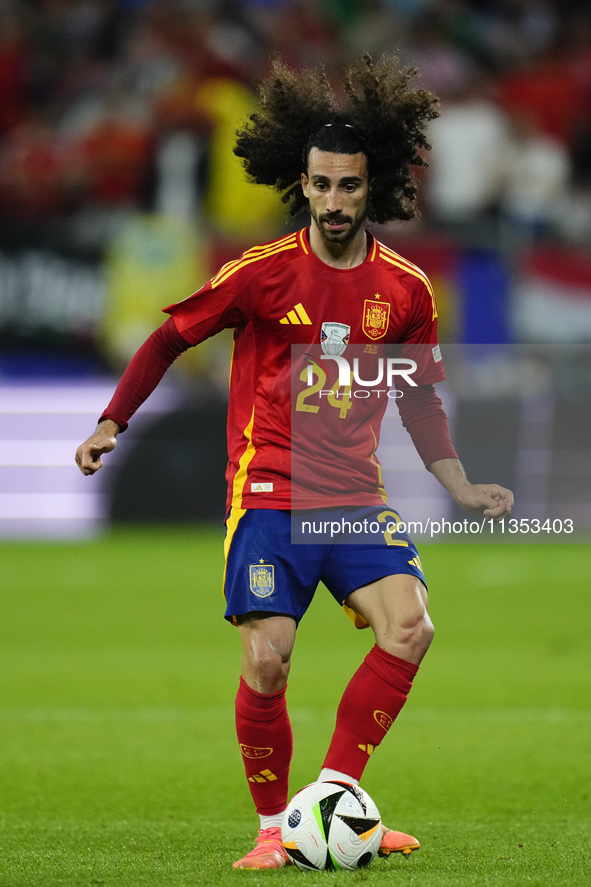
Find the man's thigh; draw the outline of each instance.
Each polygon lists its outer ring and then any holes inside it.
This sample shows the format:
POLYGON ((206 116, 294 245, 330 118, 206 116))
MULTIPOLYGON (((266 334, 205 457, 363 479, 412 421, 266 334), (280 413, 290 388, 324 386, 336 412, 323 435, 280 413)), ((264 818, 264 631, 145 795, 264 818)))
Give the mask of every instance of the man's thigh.
POLYGON ((428 596, 426 587, 417 577, 407 574, 394 574, 380 579, 354 591, 347 596, 345 604, 350 609, 364 618, 374 631, 378 643, 382 639, 411 631, 427 617, 428 605, 428 596))
POLYGON ((428 649, 433 637, 433 626, 427 611, 427 590, 418 578, 405 574, 398 574, 386 577, 353 592, 346 598, 346 604, 355 612, 362 615, 373 630, 377 645, 387 652, 401 659, 419 665, 428 649))
MULTIPOLYGON (((381 593, 384 587, 390 588, 392 584, 389 580, 399 576, 400 580, 397 585, 422 589, 419 596, 424 593, 426 602, 426 582, 418 552, 410 536, 405 532, 387 531, 387 526, 392 527, 393 516, 399 523, 400 519, 396 512, 375 508, 376 517, 384 517, 380 522, 381 532, 370 535, 371 541, 360 541, 356 544, 345 543, 334 545, 327 561, 322 579, 335 599, 342 604, 347 614, 358 628, 365 628, 370 623, 363 612, 355 607, 353 593, 360 589, 371 587, 376 593, 375 601, 381 601, 384 607, 389 606, 389 595, 381 593)), ((361 518, 370 511, 364 509, 360 511, 361 518)))
POLYGON ((244 617, 256 613, 260 619, 267 614, 287 616, 298 623, 310 605, 330 549, 326 546, 308 545, 291 545, 291 518, 288 512, 265 509, 233 510, 228 519, 228 536, 226 542, 226 569, 224 583, 226 606, 225 618, 237 625, 244 622, 244 617))

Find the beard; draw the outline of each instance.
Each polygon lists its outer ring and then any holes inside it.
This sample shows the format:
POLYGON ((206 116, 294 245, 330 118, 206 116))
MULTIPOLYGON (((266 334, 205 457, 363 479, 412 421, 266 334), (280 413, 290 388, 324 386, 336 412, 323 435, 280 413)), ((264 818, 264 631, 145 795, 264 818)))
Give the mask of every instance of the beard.
POLYGON ((349 216, 339 213, 334 214, 326 213, 319 215, 314 209, 310 208, 311 214, 315 222, 323 240, 328 243, 341 243, 345 244, 352 241, 366 219, 367 213, 366 206, 359 214, 354 217, 349 216), (325 222, 338 223, 345 223, 345 227, 341 230, 337 231, 332 231, 326 227, 325 222))

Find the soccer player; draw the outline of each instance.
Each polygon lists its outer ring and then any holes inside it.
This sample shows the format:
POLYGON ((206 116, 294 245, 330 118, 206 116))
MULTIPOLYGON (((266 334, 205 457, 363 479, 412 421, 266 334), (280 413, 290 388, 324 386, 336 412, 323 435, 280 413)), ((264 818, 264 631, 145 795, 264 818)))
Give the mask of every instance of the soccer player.
MULTIPOLYGON (((425 123, 437 116, 434 94, 409 87, 414 72, 403 70, 395 57, 384 57, 375 67, 368 55, 345 74, 340 104, 321 69, 297 74, 278 62, 261 88, 259 109, 238 136, 235 150, 253 181, 275 187, 294 214, 306 208, 312 217, 309 227, 248 251, 225 266, 194 295, 164 310, 171 316, 140 348, 124 375, 94 434, 77 449, 76 460, 84 475, 96 472, 135 412, 180 352, 229 326, 235 329, 228 423, 228 501, 225 574, 226 618, 238 626, 242 643, 242 670, 236 702, 236 729, 249 787, 261 822, 254 848, 234 864, 234 868, 278 868, 292 862, 281 842, 280 822, 287 803, 292 734, 284 696, 297 628, 321 580, 359 627, 371 626, 376 642, 347 686, 337 712, 335 730, 319 779, 358 783, 368 761, 401 710, 434 631, 427 610, 427 589, 417 551, 407 534, 384 529, 379 541, 358 538, 358 544, 292 543, 290 510, 295 507, 357 520, 397 518, 385 504, 379 464, 375 455, 386 398, 357 398, 327 375, 338 370, 335 360, 315 360, 313 348, 337 356, 354 344, 373 356, 379 347, 399 343, 423 346, 429 359, 418 362, 414 385, 407 385, 398 403, 402 418, 424 463, 465 510, 498 520, 512 511, 512 493, 495 484, 469 484, 452 445, 445 415, 432 383, 444 378, 436 335, 436 305, 430 283, 421 270, 378 242, 368 231, 365 223, 414 218, 416 193, 410 167, 425 165, 419 149, 427 149, 425 123), (310 365, 324 396, 317 404, 304 384, 306 367, 292 367, 291 345, 310 345, 310 365), (292 477, 291 469, 296 427, 310 447, 292 477), (294 378, 298 392, 292 424, 291 388, 294 378)), ((413 836, 385 828, 379 854, 409 853, 421 845, 413 836)))

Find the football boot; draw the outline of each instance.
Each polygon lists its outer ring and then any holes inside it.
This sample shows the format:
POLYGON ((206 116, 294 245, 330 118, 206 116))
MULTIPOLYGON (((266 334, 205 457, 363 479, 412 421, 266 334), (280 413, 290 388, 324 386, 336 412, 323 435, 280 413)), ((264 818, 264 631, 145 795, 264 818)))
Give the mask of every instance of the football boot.
POLYGON ((258 835, 255 839, 255 847, 244 856, 233 864, 233 869, 276 869, 293 863, 282 844, 281 827, 259 829, 258 835))
POLYGON ((389 857, 391 853, 400 852, 406 859, 410 856, 411 852, 420 848, 420 844, 417 839, 410 835, 389 829, 384 825, 382 825, 383 832, 378 854, 381 857, 389 857))

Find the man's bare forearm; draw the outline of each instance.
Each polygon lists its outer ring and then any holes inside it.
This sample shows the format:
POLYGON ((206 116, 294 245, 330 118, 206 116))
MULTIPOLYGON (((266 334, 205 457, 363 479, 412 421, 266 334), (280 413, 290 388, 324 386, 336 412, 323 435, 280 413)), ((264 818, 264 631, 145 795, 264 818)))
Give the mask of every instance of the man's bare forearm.
POLYGON ((470 484, 459 459, 448 458, 434 462, 428 465, 428 469, 438 480, 462 508, 469 513, 479 513, 495 519, 500 519, 510 514, 514 503, 513 495, 511 491, 496 484, 470 484))
POLYGON ((447 458, 432 463, 427 466, 428 470, 432 473, 457 502, 457 497, 464 488, 470 485, 463 467, 459 459, 455 458, 447 458))
POLYGON ((110 419, 104 419, 99 422, 95 433, 102 433, 109 437, 115 437, 119 434, 121 430, 119 425, 114 421, 110 419))

